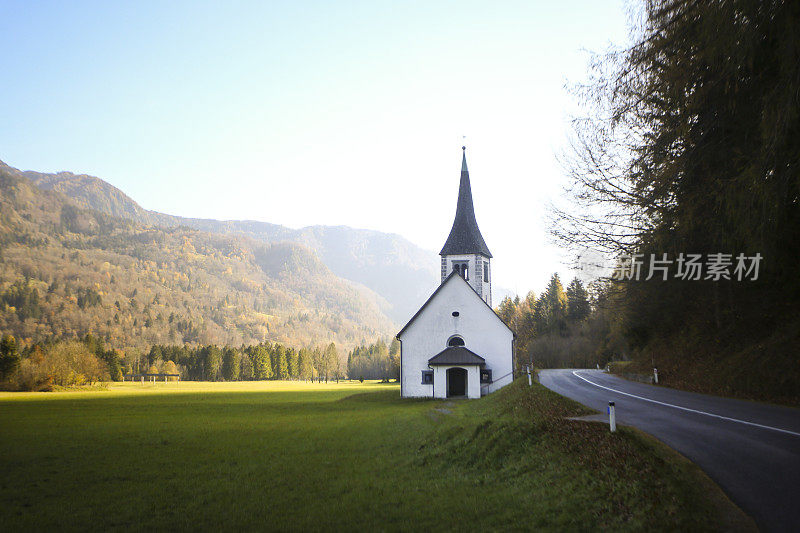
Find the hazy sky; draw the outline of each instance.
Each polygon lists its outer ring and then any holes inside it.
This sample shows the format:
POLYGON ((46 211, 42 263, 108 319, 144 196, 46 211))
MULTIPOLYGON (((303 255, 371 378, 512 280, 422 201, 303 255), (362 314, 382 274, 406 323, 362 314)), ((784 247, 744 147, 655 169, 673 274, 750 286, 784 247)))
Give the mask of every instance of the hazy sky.
POLYGON ((174 2, 0 2, 0 159, 15 167, 48 172, 64 170, 95 175, 122 189, 145 208, 177 215, 225 219, 254 219, 296 227, 315 224, 342 225, 394 232, 438 253, 450 229, 455 210, 463 135, 467 135, 467 154, 478 222, 494 258, 495 283, 521 292, 542 289, 552 271, 571 276, 548 237, 544 220, 547 203, 559 194, 565 179, 556 158, 565 148, 575 103, 564 84, 586 79, 588 51, 601 51, 627 40, 626 12, 621 0, 489 2, 174 2))

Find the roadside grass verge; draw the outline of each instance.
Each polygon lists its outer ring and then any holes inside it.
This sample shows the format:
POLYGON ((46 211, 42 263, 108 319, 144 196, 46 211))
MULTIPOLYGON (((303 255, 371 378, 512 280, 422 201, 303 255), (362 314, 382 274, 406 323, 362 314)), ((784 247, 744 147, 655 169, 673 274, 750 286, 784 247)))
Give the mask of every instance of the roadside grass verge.
MULTIPOLYGON (((626 372, 629 368, 633 361, 613 361, 608 363, 608 368, 611 373, 620 374, 626 372)), ((652 369, 649 370, 652 371, 652 369)))
POLYGON ((454 402, 400 399, 397 385, 357 384, 249 383, 112 386, 108 391, 0 395, 0 522, 5 530, 73 529, 312 530, 374 529, 381 530, 457 529, 624 530, 727 530, 748 524, 725 498, 712 498, 696 468, 658 443, 625 429, 611 436, 603 425, 566 421, 563 417, 584 415, 590 411, 537 385, 531 388, 519 381, 482 400, 454 402))
POLYGON ((497 393, 458 411, 426 446, 422 461, 444 471, 460 470, 465 477, 473 476, 488 485, 494 480, 510 486, 517 485, 528 513, 528 527, 536 529, 578 530, 596 529, 629 530, 755 531, 755 526, 696 465, 653 438, 632 428, 620 428, 612 435, 605 424, 566 420, 595 412, 536 383, 529 388, 523 379, 497 393))

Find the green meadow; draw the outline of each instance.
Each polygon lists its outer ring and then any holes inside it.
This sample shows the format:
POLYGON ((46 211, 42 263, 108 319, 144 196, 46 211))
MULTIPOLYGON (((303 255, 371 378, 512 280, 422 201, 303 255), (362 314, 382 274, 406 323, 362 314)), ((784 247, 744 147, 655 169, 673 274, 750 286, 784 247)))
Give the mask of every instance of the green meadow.
POLYGON ((8 531, 57 529, 304 530, 376 529, 381 530, 514 530, 518 529, 557 530, 724 530, 749 527, 746 519, 691 463, 641 434, 624 429, 612 436, 604 425, 565 420, 589 411, 540 387, 519 381, 479 401, 400 400, 398 386, 373 383, 310 384, 297 382, 112 384, 108 390, 47 393, 0 393, 0 529, 8 531))

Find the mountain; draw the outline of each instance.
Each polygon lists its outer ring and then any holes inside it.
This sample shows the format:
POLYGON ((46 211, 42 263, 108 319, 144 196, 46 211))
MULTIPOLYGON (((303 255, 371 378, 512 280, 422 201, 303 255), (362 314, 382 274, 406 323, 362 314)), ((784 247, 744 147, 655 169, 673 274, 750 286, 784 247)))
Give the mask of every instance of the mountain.
MULTIPOLYGON (((313 250, 297 242, 270 242, 247 235, 245 231, 205 231, 176 222, 173 217, 145 211, 120 192, 95 178, 64 173, 34 176, 41 187, 34 185, 30 175, 0 163, 0 332, 32 340, 94 333, 116 347, 146 347, 152 344, 191 343, 246 344, 268 340, 296 346, 334 342, 346 348, 374 338, 394 334, 397 325, 382 312, 389 304, 368 287, 340 278, 327 267, 313 250)), ((258 225, 264 232, 269 225, 258 225)))
POLYGON ((313 250, 327 267, 336 275, 364 286, 382 297, 386 314, 397 323, 403 323, 417 310, 439 283, 439 258, 435 253, 420 248, 398 235, 341 226, 312 226, 298 229, 257 221, 224 221, 180 217, 146 210, 117 188, 96 177, 68 172, 50 174, 28 171, 21 174, 42 189, 55 191, 69 198, 78 206, 146 225, 169 228, 185 226, 211 233, 246 236, 266 243, 289 242, 301 244, 313 250))

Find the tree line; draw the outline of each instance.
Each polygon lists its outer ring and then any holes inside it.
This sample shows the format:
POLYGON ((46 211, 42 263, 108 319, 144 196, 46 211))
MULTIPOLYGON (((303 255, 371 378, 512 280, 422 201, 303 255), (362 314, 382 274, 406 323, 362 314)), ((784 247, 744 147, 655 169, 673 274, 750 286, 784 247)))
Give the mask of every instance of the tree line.
POLYGON ((390 379, 399 379, 400 371, 400 342, 394 337, 388 347, 382 339, 370 345, 362 345, 349 352, 347 360, 348 376, 352 379, 379 379, 388 381, 390 379))
POLYGON ((15 390, 50 390, 55 386, 67 387, 89 385, 104 381, 117 380, 122 378, 122 369, 118 353, 113 350, 105 350, 101 342, 90 334, 80 340, 70 340, 50 341, 21 346, 11 334, 5 334, 0 339, 0 385, 15 390))
POLYGON ((516 359, 518 366, 532 364, 537 367, 581 367, 605 365, 618 347, 613 345, 614 332, 606 310, 599 300, 594 302, 582 281, 575 277, 564 290, 558 274, 553 274, 546 288, 538 297, 532 290, 524 299, 505 297, 496 310, 501 319, 513 330, 516 336, 516 359))
POLYGON ((206 381, 285 380, 289 379, 326 381, 343 379, 345 374, 336 345, 330 342, 327 346, 296 349, 277 343, 264 342, 255 345, 236 347, 210 345, 193 347, 185 345, 154 345, 147 354, 133 357, 131 369, 133 373, 180 373, 183 379, 206 381))
POLYGON ((4 382, 7 388, 23 390, 48 390, 55 386, 63 387, 89 385, 103 381, 117 381, 143 374, 178 374, 183 380, 210 381, 294 380, 324 381, 346 379, 376 379, 387 380, 399 377, 399 343, 394 341, 389 349, 383 339, 369 345, 364 344, 349 352, 345 360, 334 343, 297 349, 278 343, 265 342, 253 345, 236 347, 211 345, 154 345, 146 353, 132 347, 126 350, 107 349, 102 339, 89 334, 80 339, 66 340, 53 339, 22 346, 10 333, 0 337, 0 382, 4 382))

